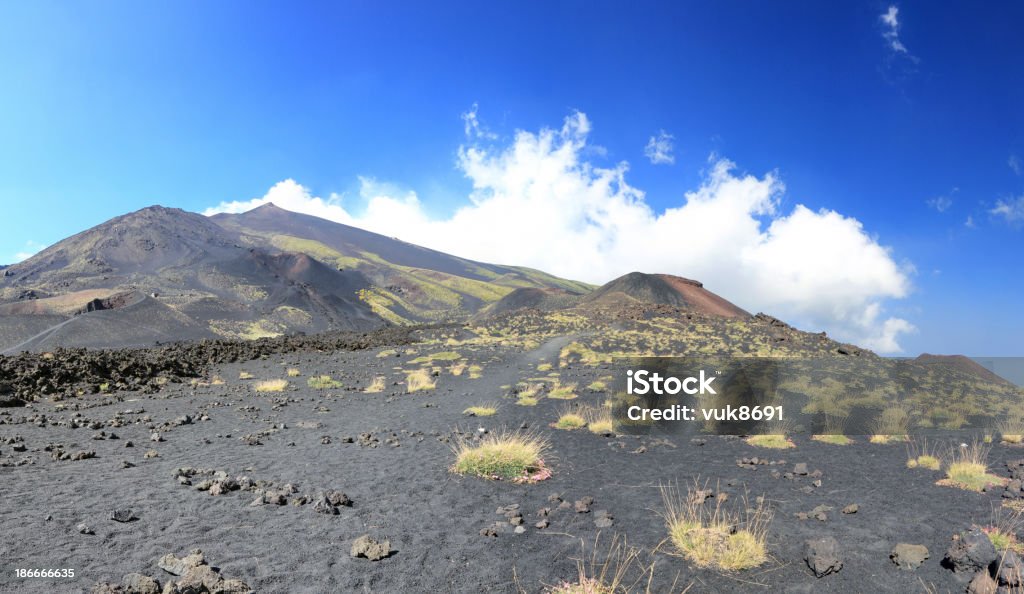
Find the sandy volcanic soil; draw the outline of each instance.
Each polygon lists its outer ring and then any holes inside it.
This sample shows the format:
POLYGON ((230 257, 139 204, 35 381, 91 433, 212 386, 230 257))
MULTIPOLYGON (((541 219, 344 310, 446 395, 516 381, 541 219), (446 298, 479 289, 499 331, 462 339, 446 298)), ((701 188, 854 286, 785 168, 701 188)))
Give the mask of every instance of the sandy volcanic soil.
MULTIPOLYGON (((975 524, 990 524, 1002 489, 980 494, 936 485, 940 472, 907 469, 905 445, 856 444, 840 448, 796 436, 796 448, 783 451, 757 449, 735 438, 710 437, 700 446, 684 438, 600 437, 585 430, 563 431, 548 426, 569 403, 544 398, 534 407, 518 406, 503 387, 537 374, 536 366, 558 352, 559 342, 525 354, 500 346, 476 349, 469 362, 484 366, 479 380, 442 371, 435 390, 406 393, 400 368, 411 369, 410 359, 444 347, 411 347, 417 354, 376 357, 382 349, 354 352, 284 354, 215 369, 224 385, 167 385, 156 394, 91 395, 78 402, 99 404, 76 411, 46 403, 0 411, 11 424, 0 425, 0 464, 30 459, 34 464, 0 467, 0 571, 0 592, 88 592, 96 582, 120 582, 124 574, 139 572, 164 582, 174 578, 156 565, 164 554, 184 555, 198 547, 225 578, 240 578, 257 592, 532 592, 577 577, 577 559, 607 545, 617 533, 642 550, 642 562, 653 567, 650 591, 731 592, 960 592, 965 586, 940 564, 953 535, 975 524), (684 487, 698 477, 729 496, 728 506, 763 495, 776 514, 769 528, 770 561, 759 569, 729 574, 698 568, 668 552, 659 485, 677 482, 684 487), (536 484, 524 485, 453 475, 452 432, 525 426, 548 437, 553 478, 536 484), (331 489, 343 492, 353 501, 333 514, 316 513, 313 503, 251 506, 257 495, 243 489, 215 496, 194 488, 206 475, 193 476, 188 487, 173 476, 178 467, 196 467, 296 487, 289 500, 331 489), (823 535, 837 538, 844 567, 837 573, 816 579, 803 560, 804 540, 823 535), (924 544, 931 557, 916 571, 901 570, 888 557, 896 543, 924 544), (352 541, 365 534, 391 541, 392 555, 377 561, 349 556, 352 541), (15 568, 74 568, 75 579, 16 578, 15 568), (18 422, 39 413, 51 421, 99 422, 95 429, 18 422), (518 535, 497 508, 519 504, 526 532, 518 535), (281 393, 256 393, 254 382, 285 377, 291 385, 281 393), (468 405, 499 403, 497 415, 472 419, 461 414, 468 405), (344 387, 321 390, 307 388, 307 378, 328 373, 344 387), (802 462, 821 472, 819 488, 813 476, 777 477, 802 462), (53 461, 55 447, 68 452, 95 451, 95 459, 53 461), (737 459, 755 455, 785 464, 738 467, 737 459), (389 378, 382 394, 361 392, 379 374, 389 378), (111 520, 112 511, 128 507, 136 519, 125 524, 111 520), (794 516, 827 505, 826 521, 794 516), (548 528, 536 529, 537 510, 551 508, 548 528), (574 502, 592 497, 589 513, 576 513, 574 502), (595 526, 603 511, 613 519, 610 527, 595 526), (496 537, 480 534, 497 522, 503 523, 496 537), (839 512, 851 503, 860 506, 854 515, 839 512), (299 368, 301 377, 287 377, 286 368, 299 368), (85 523, 95 534, 81 534, 78 524, 85 523), (102 431, 119 439, 92 439, 102 431), (155 428, 163 441, 150 441, 155 428), (174 424, 186 414, 192 423, 174 424)), ((602 370, 578 366, 561 370, 562 380, 587 386, 602 370)), ((989 467, 1005 476, 1005 460, 1024 457, 1023 451, 996 444, 989 467)), ((582 389, 576 402, 600 403, 605 395, 582 389)))

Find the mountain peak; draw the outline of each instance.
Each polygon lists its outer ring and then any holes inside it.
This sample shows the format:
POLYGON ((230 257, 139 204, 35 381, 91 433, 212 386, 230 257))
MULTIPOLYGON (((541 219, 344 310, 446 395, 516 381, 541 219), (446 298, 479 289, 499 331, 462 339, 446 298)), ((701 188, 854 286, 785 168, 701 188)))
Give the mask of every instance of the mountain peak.
POLYGON ((292 212, 277 206, 272 202, 267 202, 242 214, 275 214, 286 213, 290 214, 292 212))

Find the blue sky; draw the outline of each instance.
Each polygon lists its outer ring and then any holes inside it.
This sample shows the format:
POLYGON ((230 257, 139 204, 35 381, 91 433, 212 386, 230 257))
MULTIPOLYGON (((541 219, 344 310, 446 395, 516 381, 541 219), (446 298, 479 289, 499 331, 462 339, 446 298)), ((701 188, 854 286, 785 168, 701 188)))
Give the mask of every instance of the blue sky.
MULTIPOLYGON (((890 251, 875 284, 868 269, 852 283, 850 306, 831 319, 819 297, 838 286, 805 286, 804 293, 763 299, 755 284, 704 281, 747 308, 768 304, 802 326, 870 342, 889 318, 907 322, 893 330, 903 353, 956 352, 978 355, 1022 355, 1024 279, 1024 37, 1018 33, 1024 10, 1020 3, 848 3, 788 2, 644 3, 641 8, 610 3, 443 3, 417 7, 411 3, 136 2, 68 3, 33 2, 0 4, 0 201, 5 230, 0 239, 0 263, 125 212, 156 203, 201 212, 226 202, 258 200, 283 180, 295 180, 310 197, 342 204, 354 224, 374 197, 415 198, 418 216, 442 222, 468 203, 501 192, 486 179, 519 144, 518 129, 540 140, 547 128, 591 167, 615 169, 654 214, 679 206, 687 193, 712 185, 721 158, 734 164, 728 179, 784 184, 769 209, 750 207, 750 217, 765 227, 803 204, 814 213, 826 208, 860 224, 865 237, 890 251), (656 164, 644 147, 661 136, 672 154, 656 164), (561 131, 576 113, 586 114, 587 130, 561 131), (467 131, 465 115, 474 113, 481 128, 467 131), (850 320, 874 312, 862 329, 850 320), (808 301, 789 308, 784 298, 808 301)), ((434 237, 415 234, 426 226, 403 222, 391 234, 430 244, 434 237)), ((631 249, 638 270, 665 260, 631 249)), ((466 239, 463 255, 503 257, 501 251, 477 251, 466 239)), ((388 217, 365 217, 366 225, 379 231, 388 217)), ((637 199, 620 188, 612 199, 637 199)))

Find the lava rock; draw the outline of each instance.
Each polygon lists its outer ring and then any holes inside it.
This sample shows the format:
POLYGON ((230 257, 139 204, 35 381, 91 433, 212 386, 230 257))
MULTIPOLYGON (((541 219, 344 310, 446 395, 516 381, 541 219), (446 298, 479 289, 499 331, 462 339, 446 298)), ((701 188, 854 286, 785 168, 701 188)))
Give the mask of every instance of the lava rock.
POLYGON ((914 544, 898 543, 892 550, 890 554, 890 559, 901 569, 911 571, 922 565, 925 560, 929 558, 929 552, 926 546, 914 544))
POLYGON ((997 582, 989 573, 987 569, 976 572, 967 588, 967 594, 997 594, 997 582))
POLYGON ((330 490, 325 495, 330 504, 336 506, 345 506, 350 507, 353 503, 351 499, 344 493, 336 490, 330 490))
POLYGON ((827 536, 806 540, 804 550, 804 558, 808 566, 817 578, 841 571, 843 563, 839 557, 839 545, 834 537, 827 536))
POLYGON ((160 594, 161 590, 159 582, 151 577, 137 573, 130 573, 123 576, 121 585, 127 594, 160 594))
POLYGON ((160 558, 157 565, 161 569, 173 575, 178 576, 184 575, 188 570, 206 564, 205 558, 201 550, 193 549, 188 556, 179 559, 173 554, 167 554, 160 558))
POLYGON ((975 528, 968 531, 961 532, 948 549, 942 562, 943 566, 951 569, 965 579, 982 569, 986 569, 997 557, 997 553, 988 536, 981 529, 975 528))
POLYGON ((1006 551, 1006 552, 1000 560, 997 575, 997 580, 1001 592, 1004 588, 1009 592, 1019 592, 1024 584, 1024 563, 1015 551, 1006 551))
POLYGON ((314 512, 329 515, 337 515, 339 512, 336 506, 333 505, 326 496, 318 498, 313 507, 314 512))
POLYGON ((391 553, 390 542, 386 538, 382 541, 378 541, 372 538, 368 535, 363 535, 354 541, 349 555, 354 558, 366 558, 373 562, 388 557, 391 553))
POLYGON ((130 522, 136 519, 131 509, 125 508, 114 510, 111 514, 111 519, 117 522, 124 523, 130 522))
POLYGON ((198 594, 208 592, 215 592, 219 591, 219 586, 223 579, 218 571, 208 565, 205 564, 192 567, 188 569, 177 583, 178 590, 183 593, 194 593, 198 594))

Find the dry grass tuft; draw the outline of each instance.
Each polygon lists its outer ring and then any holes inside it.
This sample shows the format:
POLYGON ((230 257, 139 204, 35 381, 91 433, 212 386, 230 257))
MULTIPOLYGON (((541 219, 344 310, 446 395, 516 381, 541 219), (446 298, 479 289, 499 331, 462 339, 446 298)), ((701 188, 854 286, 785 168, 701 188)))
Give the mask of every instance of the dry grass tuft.
POLYGON ((885 408, 873 424, 873 433, 869 441, 874 444, 886 444, 896 442, 902 442, 907 440, 911 421, 909 413, 906 409, 899 405, 894 404, 885 408))
POLYGON ((248 372, 243 371, 239 373, 239 379, 242 380, 253 379, 254 375, 248 372))
POLYGON ((819 435, 813 435, 812 439, 819 442, 834 445, 845 446, 854 443, 854 440, 845 435, 839 434, 823 434, 819 435))
POLYGON ((1019 554, 1024 554, 1024 544, 1019 541, 1017 535, 1023 523, 1020 511, 1015 510, 1005 513, 1006 508, 994 508, 990 525, 982 529, 989 538, 995 548, 1001 553, 1012 551, 1019 554))
POLYGON ((373 381, 368 387, 364 389, 364 393, 379 393, 384 391, 386 383, 386 378, 383 376, 376 376, 373 381))
POLYGON ((511 480, 519 482, 533 482, 550 478, 550 472, 546 467, 542 457, 550 447, 545 439, 534 434, 515 431, 502 431, 488 434, 478 441, 458 440, 453 448, 456 455, 456 460, 450 471, 460 474, 499 480, 511 480))
POLYGON ((585 413, 585 417, 587 421, 588 428, 592 433, 604 435, 614 433, 614 423, 613 418, 609 409, 602 406, 597 408, 588 408, 585 413))
POLYGON ((940 480, 938 484, 979 492, 992 485, 1001 485, 1006 483, 1006 479, 989 473, 987 467, 988 447, 975 441, 972 445, 962 444, 958 447, 953 447, 949 457, 949 462, 946 469, 947 479, 940 480))
POLYGON ((406 377, 407 391, 410 393, 423 390, 431 390, 436 387, 436 383, 431 374, 430 370, 426 369, 420 369, 406 372, 406 377))
POLYGON ((572 383, 573 384, 560 385, 554 386, 547 395, 548 398, 566 400, 574 399, 578 396, 574 393, 578 384, 572 383))
POLYGON ((766 430, 763 434, 751 435, 744 440, 751 446, 773 449, 786 449, 795 447, 795 445, 788 435, 793 432, 795 426, 791 421, 785 420, 777 420, 767 424, 766 430))
POLYGON ((471 416, 476 416, 480 417, 487 416, 493 416, 496 412, 496 408, 492 406, 472 406, 465 409, 462 413, 471 416))
POLYGON ((811 439, 823 443, 842 446, 853 444, 855 442, 844 434, 845 423, 843 418, 827 415, 823 434, 812 435, 811 439))
POLYGON ((746 443, 753 446, 774 449, 786 449, 795 447, 795 444, 784 434, 761 434, 749 436, 745 439, 746 443))
POLYGON ((911 441, 908 445, 908 459, 906 465, 909 468, 921 468, 936 471, 940 470, 942 463, 941 458, 937 450, 929 447, 927 440, 922 438, 921 442, 915 441, 911 441))
POLYGON ((640 592, 650 594, 649 578, 654 566, 644 567, 640 560, 640 550, 627 545, 624 538, 613 537, 607 554, 598 555, 600 535, 595 540, 593 550, 588 560, 585 555, 577 560, 577 578, 573 581, 563 581, 557 585, 547 587, 543 590, 543 594, 614 594, 640 592), (644 580, 648 582, 645 589, 644 580))
POLYGON ((336 389, 342 387, 342 383, 333 379, 328 375, 322 375, 311 377, 307 380, 307 386, 314 389, 336 389))
POLYGON ((301 371, 299 369, 295 368, 288 368, 286 373, 288 377, 297 377, 301 375, 301 371))
POLYGON ((1004 443, 1017 445, 1018 444, 1024 443, 1024 418, 1014 415, 996 424, 996 429, 1000 435, 1001 439, 1004 443))
POLYGON ((669 533, 669 538, 676 552, 699 567, 711 567, 725 571, 735 571, 753 568, 761 565, 767 561, 767 530, 773 514, 763 502, 751 509, 743 502, 745 510, 743 515, 728 512, 723 506, 722 498, 715 497, 713 507, 706 504, 705 497, 696 495, 698 491, 707 491, 707 484, 702 487, 696 480, 684 498, 676 487, 662 487, 662 495, 665 507, 664 515, 669 533))
POLYGON ((582 428, 588 424, 582 412, 578 411, 566 410, 561 413, 557 421, 553 426, 560 429, 571 430, 582 428))
POLYGON ((289 381, 282 379, 278 379, 274 380, 268 380, 259 382, 254 385, 254 389, 258 392, 281 392, 289 385, 289 381))

